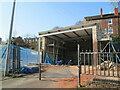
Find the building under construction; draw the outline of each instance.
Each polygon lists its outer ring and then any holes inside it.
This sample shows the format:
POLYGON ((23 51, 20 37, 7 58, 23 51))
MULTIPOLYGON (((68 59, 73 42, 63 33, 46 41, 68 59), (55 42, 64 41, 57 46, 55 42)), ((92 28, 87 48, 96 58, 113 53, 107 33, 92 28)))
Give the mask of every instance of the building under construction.
MULTIPOLYGON (((118 8, 115 8, 114 11, 114 13, 110 14, 103 14, 103 10, 101 8, 100 13, 101 14, 96 16, 86 17, 84 19, 84 24, 83 24, 72 26, 51 30, 40 32, 39 33, 39 45, 40 51, 44 52, 42 54, 43 57, 42 60, 43 63, 45 58, 46 52, 54 62, 57 61, 61 60, 65 63, 72 59, 74 65, 78 63, 77 58, 78 60, 77 48, 77 44, 81 45, 80 46, 80 51, 83 52, 91 51, 92 52, 97 52, 102 51, 105 47, 107 43, 111 41, 113 36, 115 36, 119 37, 120 35, 120 13, 118 12, 118 8), (41 42, 43 43, 40 43, 41 42)), ((97 58, 96 54, 95 56, 93 56, 94 63, 96 62, 97 58)), ((114 50, 110 50, 110 47, 106 49, 112 51, 114 50)))

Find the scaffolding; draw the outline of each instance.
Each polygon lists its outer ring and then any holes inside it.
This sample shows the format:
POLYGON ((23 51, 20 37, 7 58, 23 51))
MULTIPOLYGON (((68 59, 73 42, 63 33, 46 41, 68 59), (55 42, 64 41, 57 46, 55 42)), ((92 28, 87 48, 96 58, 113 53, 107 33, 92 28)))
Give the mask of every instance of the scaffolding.
MULTIPOLYGON (((107 52, 112 53, 112 52, 116 53, 116 55, 116 57, 120 63, 120 57, 117 53, 118 52, 120 51, 119 49, 117 49, 119 50, 115 49, 115 45, 112 43, 114 43, 112 39, 111 34, 108 34, 108 38, 105 40, 106 39, 101 39, 101 41, 99 41, 100 52, 102 53, 103 52, 107 52), (104 46, 102 50, 101 44, 104 40, 105 41, 107 42, 105 46, 104 46)), ((109 57, 111 57, 110 55, 109 57)), ((102 59, 102 58, 101 57, 101 59, 102 59)))

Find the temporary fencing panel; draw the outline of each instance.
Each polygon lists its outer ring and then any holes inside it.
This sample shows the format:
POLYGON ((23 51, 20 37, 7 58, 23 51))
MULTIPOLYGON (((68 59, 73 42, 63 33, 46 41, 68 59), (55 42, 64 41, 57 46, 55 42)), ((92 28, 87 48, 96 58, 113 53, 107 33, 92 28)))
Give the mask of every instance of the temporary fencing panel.
MULTIPOLYGON (((8 64, 9 68, 9 72, 10 71, 14 68, 18 69, 19 68, 22 66, 30 64, 34 64, 32 63, 37 64, 38 64, 39 60, 38 62, 38 52, 33 50, 17 46, 13 45, 11 45, 10 48, 10 53, 9 66, 8 64)), ((1 65, 0 70, 0 71, 4 71, 6 57, 6 53, 7 45, 0 45, 0 55, 1 53, 0 62, 0 67, 1 65)))

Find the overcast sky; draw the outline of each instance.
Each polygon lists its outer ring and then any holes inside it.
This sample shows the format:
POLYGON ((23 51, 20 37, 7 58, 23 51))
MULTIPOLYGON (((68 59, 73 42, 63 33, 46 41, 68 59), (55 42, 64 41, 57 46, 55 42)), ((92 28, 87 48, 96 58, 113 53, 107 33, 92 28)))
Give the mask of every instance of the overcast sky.
MULTIPOLYGON (((38 32, 46 30, 49 30, 55 27, 55 26, 64 27, 74 25, 77 21, 82 20, 83 20, 84 17, 89 16, 99 15, 100 14, 99 10, 101 9, 99 8, 103 8, 103 13, 105 14, 111 12, 113 12, 113 8, 110 4, 109 2, 17 2, 16 5, 15 16, 13 32, 13 36, 20 36, 24 37, 31 36, 29 37, 38 36, 38 32)), ((0 5, 0 26, 0 37, 2 37, 4 41, 5 40, 9 37, 8 36, 10 25, 11 16, 12 8, 12 2, 1 2, 0 5)))

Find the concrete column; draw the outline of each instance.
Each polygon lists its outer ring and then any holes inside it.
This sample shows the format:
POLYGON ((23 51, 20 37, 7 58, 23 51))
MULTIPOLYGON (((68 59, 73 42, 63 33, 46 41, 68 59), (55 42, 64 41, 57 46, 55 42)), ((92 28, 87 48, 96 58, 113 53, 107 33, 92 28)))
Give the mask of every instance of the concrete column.
POLYGON ((42 37, 42 49, 43 55, 42 60, 44 61, 45 60, 46 52, 46 39, 47 41, 46 37, 42 37))
MULTIPOLYGON (((92 29, 92 36, 93 48, 93 52, 98 52, 98 46, 97 33, 97 25, 96 27, 92 29)), ((94 64, 93 62, 94 66, 96 66, 98 59, 98 55, 99 54, 95 53, 93 55, 93 60, 94 64)))

